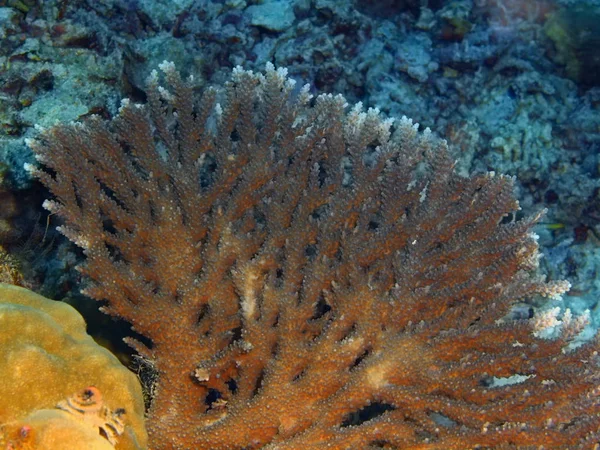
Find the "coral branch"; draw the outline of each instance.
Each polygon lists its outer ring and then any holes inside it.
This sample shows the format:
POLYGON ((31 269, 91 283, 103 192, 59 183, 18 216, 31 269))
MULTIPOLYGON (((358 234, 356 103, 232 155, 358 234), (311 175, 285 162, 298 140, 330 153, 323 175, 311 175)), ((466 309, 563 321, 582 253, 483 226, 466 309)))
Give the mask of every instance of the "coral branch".
POLYGON ((298 90, 283 70, 269 66, 263 75, 236 69, 222 92, 210 89, 199 97, 194 94, 193 80, 182 80, 171 63, 161 65, 168 87, 160 87, 158 73, 150 76, 147 106, 123 102, 119 115, 107 123, 95 116, 84 123, 47 129, 32 146, 46 169, 32 169, 56 197, 45 205, 64 219, 63 233, 83 249, 88 259, 81 270, 92 280, 85 293, 108 304, 104 312, 126 319, 152 342, 151 348, 130 340, 158 372, 148 422, 152 449, 347 448, 448 449, 517 447, 588 448, 599 440, 597 341, 566 349, 584 322, 569 315, 543 323, 564 324, 558 339, 541 339, 531 324, 506 318, 514 301, 537 295, 559 295, 568 289, 568 283, 546 283, 536 276, 537 246, 531 230, 540 215, 516 221, 509 219, 519 206, 512 194, 512 178, 491 175, 459 177, 445 144, 404 117, 394 122, 382 119, 378 111, 357 106, 346 113, 342 96, 320 95, 312 100, 306 87, 298 90))

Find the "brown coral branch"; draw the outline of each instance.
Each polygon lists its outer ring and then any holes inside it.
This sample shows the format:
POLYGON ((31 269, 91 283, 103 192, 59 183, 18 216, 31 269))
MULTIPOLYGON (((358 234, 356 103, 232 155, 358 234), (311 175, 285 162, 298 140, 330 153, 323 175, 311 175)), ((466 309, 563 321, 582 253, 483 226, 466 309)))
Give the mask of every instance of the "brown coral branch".
POLYGON ((346 113, 342 96, 321 95, 312 101, 306 88, 297 91, 284 72, 269 66, 263 75, 236 69, 222 93, 209 88, 199 97, 194 94, 193 80, 182 80, 170 63, 162 66, 169 89, 160 88, 157 74, 150 76, 147 106, 124 102, 118 117, 107 123, 98 118, 46 130, 32 146, 45 169, 33 170, 57 198, 45 204, 66 222, 61 231, 83 249, 88 259, 81 270, 92 280, 85 293, 108 304, 104 312, 127 319, 152 345, 129 341, 159 373, 147 421, 153 449, 346 448, 448 449, 483 448, 588 448, 599 440, 597 342, 566 350, 584 322, 568 315, 535 322, 563 327, 556 339, 537 338, 531 324, 506 318, 513 302, 536 295, 559 295, 569 288, 567 283, 546 283, 534 275, 538 248, 530 231, 540 215, 518 221, 508 220, 519 206, 512 194, 512 178, 491 175, 459 177, 445 144, 404 117, 393 124, 359 105, 346 113))

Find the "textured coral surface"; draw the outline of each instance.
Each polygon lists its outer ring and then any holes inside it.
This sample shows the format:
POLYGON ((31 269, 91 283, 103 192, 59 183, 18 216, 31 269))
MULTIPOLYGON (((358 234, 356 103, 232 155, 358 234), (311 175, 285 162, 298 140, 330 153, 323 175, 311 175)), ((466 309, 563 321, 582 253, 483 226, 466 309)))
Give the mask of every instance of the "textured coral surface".
MULTIPOLYGON (((66 413, 59 411, 35 412, 39 410, 51 410, 61 401, 89 385, 97 386, 103 393, 105 401, 112 408, 124 408, 127 427, 116 448, 122 450, 137 450, 146 448, 146 434, 143 422, 144 407, 141 388, 135 375, 123 366, 113 354, 96 344, 86 332, 86 325, 78 312, 66 303, 50 300, 23 288, 0 283, 0 388, 0 443, 6 446, 15 430, 27 425, 31 427, 36 441, 49 443, 54 439, 65 440, 64 445, 71 443, 71 449, 84 448, 79 446, 83 435, 72 428, 80 428, 76 423, 66 426, 64 435, 57 432, 57 427, 65 427, 66 413), (44 416, 51 422, 44 422, 44 416)), ((40 444, 42 448, 56 448, 51 445, 40 444)))
POLYGON ((112 450, 116 449, 104 437, 99 434, 98 430, 78 421, 66 412, 54 409, 43 409, 35 411, 22 419, 4 424, 1 431, 0 444, 2 449, 19 450, 112 450))
POLYGON ((160 86, 157 73, 150 76, 146 106, 124 101, 117 117, 108 122, 94 116, 85 122, 48 128, 32 146, 45 169, 32 169, 56 197, 44 205, 65 221, 59 230, 84 250, 86 262, 80 269, 91 281, 83 292, 106 303, 102 311, 127 320, 152 343, 128 340, 155 374, 147 425, 152 449, 384 449, 547 448, 591 448, 599 439, 597 345, 594 341, 571 351, 565 350, 586 320, 549 310, 530 321, 507 318, 513 304, 525 298, 560 295, 570 286, 565 282, 547 282, 536 273, 539 252, 532 229, 541 214, 518 219, 512 178, 491 173, 468 177, 459 176, 445 143, 403 117, 392 124, 373 109, 349 108, 342 96, 322 95, 311 99, 308 86, 298 90, 283 70, 268 65, 264 75, 236 68, 222 91, 208 89, 198 96, 193 79, 182 80, 172 64, 164 63, 166 87, 160 86), (533 333, 554 332, 556 339, 543 339, 533 333))

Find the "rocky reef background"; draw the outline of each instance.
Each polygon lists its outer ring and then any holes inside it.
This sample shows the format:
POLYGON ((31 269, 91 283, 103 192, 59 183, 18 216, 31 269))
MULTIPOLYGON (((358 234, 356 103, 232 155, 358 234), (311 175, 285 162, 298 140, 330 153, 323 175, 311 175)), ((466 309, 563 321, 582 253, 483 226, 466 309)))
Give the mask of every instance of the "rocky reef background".
MULTIPOLYGON (((198 87, 223 84, 234 65, 260 71, 268 61, 287 68, 299 86, 309 82, 317 92, 342 93, 350 103, 361 101, 367 106, 377 106, 388 116, 408 116, 448 140, 464 173, 492 171, 516 176, 520 204, 525 215, 547 207, 546 217, 536 230, 542 251, 541 269, 552 279, 568 279, 574 287, 558 305, 577 311, 592 310, 590 329, 600 326, 599 288, 600 237, 600 1, 459 0, 453 1, 429 0, 211 0, 0 0, 0 163, 1 177, 0 239, 11 258, 0 259, 0 263, 22 272, 22 284, 53 298, 68 297, 82 309, 96 310, 79 297, 79 274, 73 269, 81 257, 79 251, 54 232, 58 220, 41 210, 44 191, 22 168, 34 159, 24 140, 37 134, 36 127, 77 120, 94 113, 107 118, 117 113, 122 97, 144 102, 145 78, 164 60, 173 61, 182 72, 194 74, 198 87)), ((528 315, 534 305, 523 305, 522 313, 528 315)), ((99 324, 92 319, 90 330, 99 324)))

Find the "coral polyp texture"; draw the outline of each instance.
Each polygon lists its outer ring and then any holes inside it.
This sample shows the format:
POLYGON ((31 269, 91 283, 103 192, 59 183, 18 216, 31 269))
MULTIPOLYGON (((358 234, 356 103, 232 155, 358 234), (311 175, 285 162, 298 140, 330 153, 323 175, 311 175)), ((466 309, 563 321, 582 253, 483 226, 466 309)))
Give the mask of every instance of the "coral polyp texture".
POLYGON ((7 423, 0 426, 0 442, 5 450, 71 450, 75 448, 89 450, 114 450, 120 435, 124 432, 125 428, 122 417, 126 410, 122 408, 112 411, 104 404, 100 390, 93 385, 68 398, 59 402, 54 409, 45 409, 37 410, 21 420, 7 423))
POLYGON ((91 429, 95 430, 97 435, 101 436, 107 440, 113 446, 117 444, 119 436, 123 434, 125 428, 123 417, 127 411, 123 408, 119 408, 113 411, 105 405, 100 390, 94 386, 88 386, 80 392, 60 402, 55 406, 59 409, 67 412, 82 423, 88 425, 91 429))
POLYGON ((140 450, 146 448, 147 436, 144 427, 144 405, 141 387, 135 375, 122 366, 116 357, 95 342, 86 332, 86 325, 80 314, 66 303, 47 299, 23 288, 0 283, 0 398, 0 450, 51 450, 95 449, 140 450), (88 405, 82 403, 87 390, 95 395, 87 398, 88 405), (94 382, 94 387, 85 387, 94 382))
POLYGON ((514 302, 535 296, 557 296, 569 288, 566 282, 546 282, 535 273, 539 254, 532 228, 540 215, 516 220, 512 178, 490 174, 461 178, 444 142, 405 118, 386 121, 375 109, 348 108, 342 96, 320 95, 312 99, 307 86, 297 89, 284 71, 268 66, 263 75, 236 68, 223 90, 207 89, 197 94, 193 78, 182 80, 171 63, 161 65, 168 86, 161 87, 156 72, 149 79, 145 106, 124 101, 117 117, 107 122, 98 117, 45 130, 31 145, 44 168, 30 168, 56 197, 44 205, 65 220, 59 230, 83 249, 87 258, 80 271, 90 279, 85 294, 107 302, 102 311, 130 322, 151 344, 127 340, 156 373, 147 420, 151 449, 341 449, 590 448, 600 440, 597 340, 567 349, 586 319, 551 312, 529 320, 512 320, 508 315, 514 302), (541 339, 543 332, 555 334, 553 339, 541 339))

